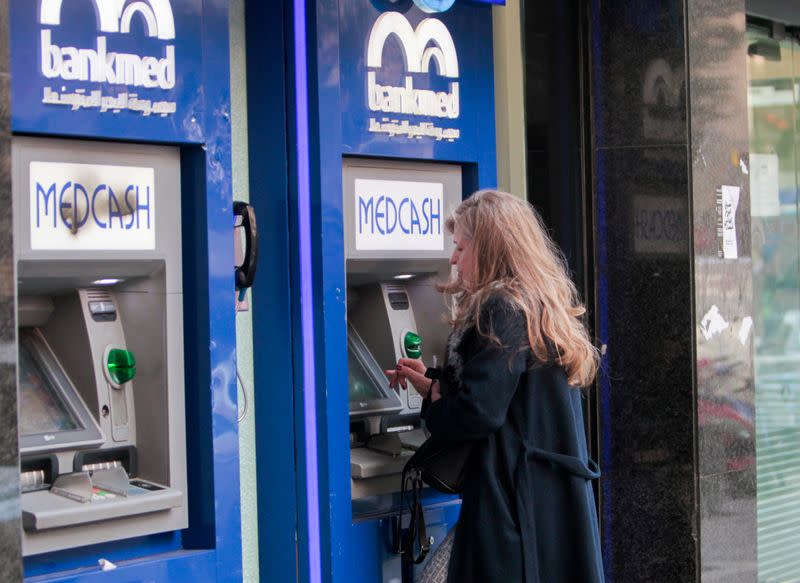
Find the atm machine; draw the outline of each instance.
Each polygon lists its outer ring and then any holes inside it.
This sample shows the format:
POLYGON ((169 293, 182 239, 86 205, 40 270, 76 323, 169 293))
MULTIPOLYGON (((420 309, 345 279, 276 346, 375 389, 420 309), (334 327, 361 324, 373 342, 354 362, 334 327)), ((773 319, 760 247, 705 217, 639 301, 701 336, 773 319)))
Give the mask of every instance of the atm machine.
POLYGON ((100 142, 14 137, 12 155, 19 336, 19 414, 23 551, 26 556, 120 539, 182 529, 187 526, 181 243, 180 157, 177 148, 118 144, 111 148, 100 142))
POLYGON ((447 307, 444 297, 434 286, 449 279, 452 238, 443 224, 461 200, 461 167, 454 165, 414 162, 345 158, 343 169, 347 297, 347 328, 351 487, 354 517, 389 515, 396 507, 403 465, 427 436, 420 415, 423 398, 409 385, 407 390, 392 390, 384 371, 392 369, 400 357, 421 358, 429 367, 443 362, 448 334, 447 307))

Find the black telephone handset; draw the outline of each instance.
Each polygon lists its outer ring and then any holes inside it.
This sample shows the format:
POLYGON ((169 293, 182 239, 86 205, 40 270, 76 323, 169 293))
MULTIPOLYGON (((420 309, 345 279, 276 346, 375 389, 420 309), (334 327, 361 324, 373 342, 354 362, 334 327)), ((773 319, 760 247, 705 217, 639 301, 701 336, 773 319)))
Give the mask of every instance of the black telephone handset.
POLYGON ((234 214, 234 221, 237 216, 242 216, 242 227, 245 233, 245 245, 244 260, 241 266, 235 267, 235 281, 236 289, 243 290, 252 286, 256 272, 258 253, 258 235, 255 211, 253 207, 245 202, 235 201, 233 206, 234 214))

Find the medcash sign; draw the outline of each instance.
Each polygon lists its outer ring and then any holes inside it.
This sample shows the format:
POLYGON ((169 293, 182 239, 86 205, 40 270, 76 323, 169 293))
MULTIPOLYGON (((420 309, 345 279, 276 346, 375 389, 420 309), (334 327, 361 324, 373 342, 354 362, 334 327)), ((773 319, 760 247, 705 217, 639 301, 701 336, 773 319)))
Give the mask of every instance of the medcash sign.
POLYGON ((12 125, 16 131, 75 134, 79 132, 94 136, 176 140, 187 130, 169 121, 187 100, 196 108, 200 74, 200 23, 202 12, 196 1, 177 3, 177 14, 169 0, 88 0, 81 2, 11 0, 12 79, 23 81, 12 83, 13 96, 12 125), (189 34, 178 35, 176 23, 189 34))
POLYGON ((30 232, 32 249, 70 250, 87 249, 126 250, 155 248, 155 176, 153 168, 88 164, 59 163, 34 161, 30 163, 30 232))
POLYGON ((390 180, 356 179, 354 186, 355 203, 354 208, 356 250, 362 251, 390 250, 395 251, 423 250, 440 251, 444 248, 443 223, 443 212, 444 188, 442 183, 390 180))
MULTIPOLYGON (((400 12, 385 12, 378 17, 371 29, 367 45, 367 104, 370 111, 387 114, 455 120, 460 116, 459 82, 459 67, 457 54, 453 38, 445 25, 437 18, 425 18, 414 28, 400 12), (405 74, 400 85, 378 83, 377 73, 383 68, 383 54, 387 39, 395 36, 401 48, 405 65, 405 74), (432 63, 440 77, 446 78, 448 83, 446 92, 415 87, 415 78, 421 75, 428 77, 433 76, 432 63)), ((429 138, 453 141, 460 137, 459 129, 442 127, 433 122, 421 122, 416 124, 407 119, 403 120, 387 118, 377 119, 373 117, 369 121, 369 132, 412 138, 429 138)))

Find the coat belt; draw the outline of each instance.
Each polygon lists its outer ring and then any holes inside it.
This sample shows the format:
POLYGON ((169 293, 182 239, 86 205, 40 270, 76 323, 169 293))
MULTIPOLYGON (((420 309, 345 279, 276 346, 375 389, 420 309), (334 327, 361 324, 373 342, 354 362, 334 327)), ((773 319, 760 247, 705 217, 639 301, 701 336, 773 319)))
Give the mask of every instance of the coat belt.
POLYGON ((531 447, 521 439, 523 450, 523 454, 518 461, 515 473, 516 503, 523 551, 525 583, 552 583, 539 580, 539 570, 536 533, 535 514, 530 494, 534 491, 529 460, 534 459, 551 463, 556 467, 568 473, 586 480, 591 480, 599 478, 600 474, 598 463, 590 459, 585 462, 578 457, 551 452, 540 448, 531 447))

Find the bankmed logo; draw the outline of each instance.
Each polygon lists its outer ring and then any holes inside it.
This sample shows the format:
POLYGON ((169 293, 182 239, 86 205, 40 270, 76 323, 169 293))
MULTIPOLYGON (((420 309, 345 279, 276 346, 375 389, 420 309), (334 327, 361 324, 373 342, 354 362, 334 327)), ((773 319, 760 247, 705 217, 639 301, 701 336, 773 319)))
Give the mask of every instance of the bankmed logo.
POLYGON ((146 56, 108 51, 106 34, 130 34, 132 18, 137 17, 142 19, 148 36, 169 42, 175 38, 174 18, 169 0, 93 0, 100 33, 93 48, 83 48, 56 45, 52 40, 52 29, 43 27, 61 26, 63 0, 40 0, 41 48, 41 71, 45 78, 104 83, 149 88, 172 89, 175 85, 175 49, 173 44, 167 44, 161 56, 146 56))
POLYGON ((457 54, 453 40, 448 30, 441 21, 433 18, 425 18, 414 30, 406 18, 399 12, 385 12, 377 19, 371 30, 367 46, 368 88, 368 102, 370 110, 379 112, 405 114, 455 119, 459 117, 459 70, 457 54), (382 68, 384 45, 390 35, 395 35, 399 41, 404 56, 406 72, 411 74, 430 73, 431 63, 435 63, 438 74, 449 79, 449 91, 438 92, 414 88, 412 75, 406 75, 403 86, 379 85, 376 80, 376 70, 382 68))

